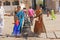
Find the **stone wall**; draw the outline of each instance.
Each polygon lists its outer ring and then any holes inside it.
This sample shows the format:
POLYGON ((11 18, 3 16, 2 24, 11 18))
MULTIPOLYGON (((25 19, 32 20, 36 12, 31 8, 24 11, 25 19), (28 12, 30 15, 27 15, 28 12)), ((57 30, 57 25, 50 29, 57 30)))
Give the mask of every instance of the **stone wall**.
POLYGON ((29 6, 32 6, 32 0, 22 0, 28 10, 29 6))
POLYGON ((56 13, 57 12, 59 11, 59 2, 60 0, 55 1, 57 0, 46 0, 46 4, 49 9, 54 9, 56 13))
POLYGON ((49 9, 55 9, 55 4, 56 6, 55 1, 50 0, 46 0, 46 4, 49 9))

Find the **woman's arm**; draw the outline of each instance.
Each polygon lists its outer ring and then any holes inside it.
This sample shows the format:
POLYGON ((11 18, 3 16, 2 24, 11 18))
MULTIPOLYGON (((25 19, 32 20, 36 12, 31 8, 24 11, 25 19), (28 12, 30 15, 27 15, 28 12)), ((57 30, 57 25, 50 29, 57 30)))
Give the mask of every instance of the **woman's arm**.
POLYGON ((42 15, 42 13, 40 13, 33 18, 36 18, 42 15))

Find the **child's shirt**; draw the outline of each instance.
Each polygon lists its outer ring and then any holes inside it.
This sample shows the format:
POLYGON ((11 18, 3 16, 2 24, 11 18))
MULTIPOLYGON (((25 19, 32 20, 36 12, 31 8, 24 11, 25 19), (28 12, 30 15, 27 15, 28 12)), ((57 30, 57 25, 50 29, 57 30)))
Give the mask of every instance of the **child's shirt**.
POLYGON ((18 26, 19 24, 19 20, 16 20, 15 24, 18 26))

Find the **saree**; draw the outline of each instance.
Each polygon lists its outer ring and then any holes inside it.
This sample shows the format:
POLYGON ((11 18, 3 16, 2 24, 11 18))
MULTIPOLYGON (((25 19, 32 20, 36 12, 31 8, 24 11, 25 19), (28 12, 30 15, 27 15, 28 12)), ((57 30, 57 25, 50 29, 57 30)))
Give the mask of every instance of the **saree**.
POLYGON ((45 27, 43 23, 43 20, 41 12, 41 10, 36 10, 36 16, 37 20, 35 20, 34 32, 34 33, 39 35, 41 33, 45 32, 45 30, 46 32, 45 27))
POLYGON ((23 25, 24 17, 24 13, 22 9, 21 11, 17 12, 16 16, 17 16, 19 21, 19 25, 18 30, 20 30, 20 34, 21 33, 23 25))
POLYGON ((15 36, 18 36, 16 35, 20 34, 20 30, 18 30, 19 25, 19 21, 17 19, 16 22, 15 22, 12 34, 15 36))

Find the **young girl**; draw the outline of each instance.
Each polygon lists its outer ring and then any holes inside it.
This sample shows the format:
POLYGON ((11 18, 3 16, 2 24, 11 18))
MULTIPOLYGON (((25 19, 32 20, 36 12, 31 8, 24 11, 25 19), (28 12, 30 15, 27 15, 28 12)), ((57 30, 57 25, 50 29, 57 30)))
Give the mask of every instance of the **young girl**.
POLYGON ((19 26, 19 21, 17 15, 16 17, 13 30, 12 34, 15 36, 18 36, 20 34, 20 30, 18 30, 19 26))
POLYGON ((53 8, 51 11, 51 16, 52 20, 55 20, 56 18, 53 8))
POLYGON ((28 16, 26 8, 23 8, 24 14, 24 26, 30 26, 30 19, 29 21, 28 16))
POLYGON ((50 12, 48 8, 47 11, 47 17, 49 17, 50 12))
POLYGON ((34 11, 31 6, 30 8, 29 6, 28 14, 30 18, 31 25, 33 25, 33 21, 34 11))

